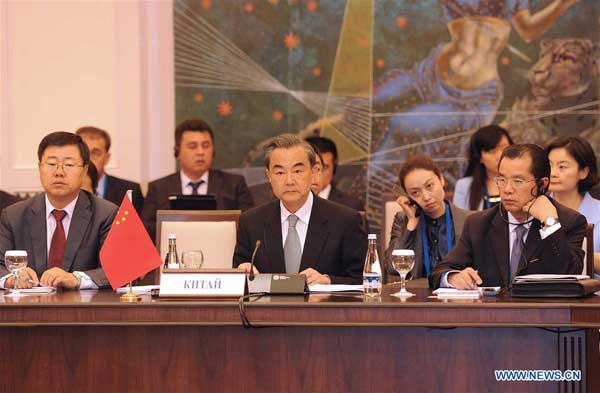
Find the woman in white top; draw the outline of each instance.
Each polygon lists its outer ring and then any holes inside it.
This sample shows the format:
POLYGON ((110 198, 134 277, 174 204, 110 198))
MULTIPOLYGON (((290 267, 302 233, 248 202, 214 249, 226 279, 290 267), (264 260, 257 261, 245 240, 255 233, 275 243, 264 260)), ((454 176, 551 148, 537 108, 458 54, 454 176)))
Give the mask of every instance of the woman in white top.
POLYGON ((496 125, 489 125, 479 129, 472 135, 468 152, 468 164, 464 177, 458 180, 455 187, 453 202, 456 206, 466 210, 482 210, 492 207, 500 201, 498 188, 493 179, 498 173, 498 163, 503 150, 508 146, 514 144, 506 129, 496 125))
POLYGON ((550 191, 553 198, 560 203, 584 215, 589 223, 594 224, 594 269, 596 273, 600 272, 600 200, 594 198, 587 192, 599 182, 596 157, 591 146, 585 139, 578 137, 560 137, 550 142, 545 150, 551 165, 550 191))

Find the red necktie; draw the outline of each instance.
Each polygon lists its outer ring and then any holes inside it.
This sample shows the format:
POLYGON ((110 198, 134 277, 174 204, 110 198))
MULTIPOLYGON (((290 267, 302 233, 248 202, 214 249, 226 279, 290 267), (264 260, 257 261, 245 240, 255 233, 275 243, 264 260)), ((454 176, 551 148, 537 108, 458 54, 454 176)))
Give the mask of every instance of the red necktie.
POLYGON ((56 221, 56 228, 52 237, 48 259, 48 268, 61 267, 64 255, 66 243, 66 238, 64 228, 62 222, 63 218, 66 216, 66 212, 63 210, 53 210, 51 214, 53 215, 56 221))

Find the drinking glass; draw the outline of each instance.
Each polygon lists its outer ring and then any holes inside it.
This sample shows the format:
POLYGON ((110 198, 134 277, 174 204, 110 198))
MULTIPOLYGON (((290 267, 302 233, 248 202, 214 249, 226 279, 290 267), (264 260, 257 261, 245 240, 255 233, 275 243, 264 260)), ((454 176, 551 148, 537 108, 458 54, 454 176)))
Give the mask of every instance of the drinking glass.
POLYGON ((10 294, 4 295, 10 297, 17 297, 24 296, 24 294, 18 290, 19 273, 27 267, 27 252, 23 250, 6 250, 5 255, 4 262, 7 269, 11 272, 14 277, 14 287, 10 294))
POLYGON ((401 278, 401 289, 399 292, 392 294, 393 296, 402 297, 402 298, 414 296, 414 293, 408 292, 406 289, 406 275, 413 269, 415 262, 415 255, 413 250, 401 249, 396 249, 392 251, 391 262, 392 266, 399 274, 401 278))
POLYGON ((203 251, 199 250, 189 250, 183 252, 182 256, 182 260, 184 268, 189 269, 200 269, 204 261, 203 251))

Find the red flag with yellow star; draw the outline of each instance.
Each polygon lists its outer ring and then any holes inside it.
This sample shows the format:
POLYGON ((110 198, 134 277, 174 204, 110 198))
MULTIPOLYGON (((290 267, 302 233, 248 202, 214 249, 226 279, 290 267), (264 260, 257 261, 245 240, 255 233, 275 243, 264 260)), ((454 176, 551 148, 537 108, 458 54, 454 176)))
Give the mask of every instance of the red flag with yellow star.
POLYGON ((149 272, 160 266, 162 262, 160 256, 150 238, 129 197, 125 195, 121 205, 99 255, 102 267, 113 289, 121 287, 149 272))

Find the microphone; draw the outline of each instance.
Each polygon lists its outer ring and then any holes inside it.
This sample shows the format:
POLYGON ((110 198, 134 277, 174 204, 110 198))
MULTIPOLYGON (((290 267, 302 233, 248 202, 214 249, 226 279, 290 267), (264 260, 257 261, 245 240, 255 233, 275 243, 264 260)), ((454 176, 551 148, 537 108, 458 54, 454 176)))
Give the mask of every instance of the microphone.
POLYGON ((250 270, 248 278, 249 281, 253 281, 254 279, 254 270, 255 258, 258 250, 261 244, 261 241, 257 239, 256 244, 254 250, 251 257, 251 263, 250 270))

